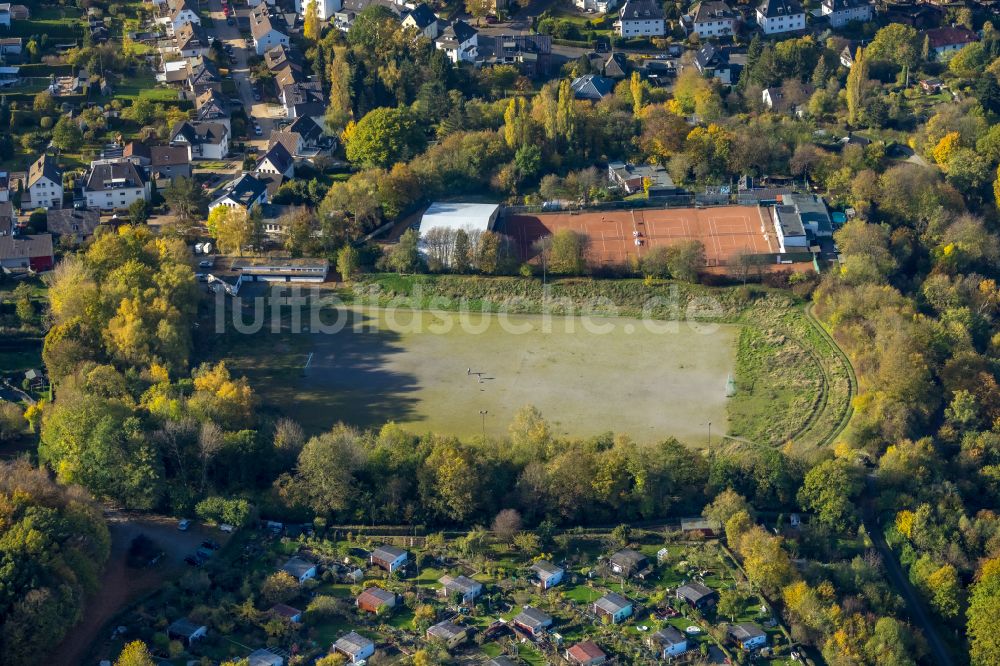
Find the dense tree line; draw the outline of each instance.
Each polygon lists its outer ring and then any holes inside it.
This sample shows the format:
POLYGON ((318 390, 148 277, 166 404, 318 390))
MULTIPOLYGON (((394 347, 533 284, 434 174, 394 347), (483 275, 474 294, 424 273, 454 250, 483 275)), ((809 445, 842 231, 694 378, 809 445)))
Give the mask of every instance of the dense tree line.
POLYGON ((436 435, 417 436, 390 423, 377 432, 361 432, 342 425, 305 443, 293 469, 274 484, 284 502, 339 521, 443 525, 487 524, 500 509, 517 509, 529 525, 547 521, 568 525, 648 520, 699 511, 709 497, 722 488, 735 488, 762 506, 777 508, 792 505, 803 471, 800 465, 770 448, 749 446, 728 452, 718 452, 709 458, 671 439, 651 445, 639 445, 628 438, 609 434, 585 440, 570 440, 554 436, 547 421, 532 407, 519 410, 505 439, 468 442, 436 435))
POLYGON ((15 666, 41 663, 83 613, 84 596, 97 590, 100 571, 109 554, 110 538, 99 508, 80 487, 56 485, 46 473, 22 461, 0 463, 0 611, 0 662, 15 666))
POLYGON ((980 617, 997 602, 988 564, 1000 551, 1000 520, 995 511, 1000 502, 1000 448, 996 430, 1000 417, 997 354, 1000 296, 996 283, 1000 244, 994 227, 995 213, 982 179, 968 179, 969 169, 988 173, 997 158, 989 151, 992 117, 974 99, 940 107, 917 134, 917 148, 925 150, 939 168, 903 165, 879 173, 865 169, 854 175, 848 196, 862 213, 834 235, 845 260, 840 270, 827 273, 814 295, 817 311, 829 324, 857 370, 860 390, 850 431, 835 453, 840 461, 872 460, 878 463, 877 480, 880 506, 890 517, 886 534, 914 584, 944 626, 959 631, 967 621, 974 663, 985 664, 1000 660, 995 641, 981 630, 980 617), (982 147, 973 159, 970 151, 981 141, 982 147))

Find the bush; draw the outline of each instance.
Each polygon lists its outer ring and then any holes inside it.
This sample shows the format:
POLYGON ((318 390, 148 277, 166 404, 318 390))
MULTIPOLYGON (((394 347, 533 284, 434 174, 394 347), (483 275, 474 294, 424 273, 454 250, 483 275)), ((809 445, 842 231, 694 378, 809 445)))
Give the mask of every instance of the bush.
POLYGON ((50 130, 53 126, 53 121, 52 117, 48 116, 44 116, 40 118, 39 124, 42 130, 50 130))
POLYGON ((195 513, 204 520, 219 523, 227 523, 239 527, 245 526, 249 521, 253 512, 253 506, 246 500, 241 498, 231 499, 215 496, 204 499, 195 506, 195 513))

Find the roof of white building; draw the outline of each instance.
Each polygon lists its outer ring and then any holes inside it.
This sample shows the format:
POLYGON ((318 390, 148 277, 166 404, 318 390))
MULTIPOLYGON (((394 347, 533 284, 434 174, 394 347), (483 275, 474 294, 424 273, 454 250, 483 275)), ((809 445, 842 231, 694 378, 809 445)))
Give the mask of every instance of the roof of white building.
POLYGON ((484 231, 488 231, 499 207, 498 204, 435 202, 423 213, 419 229, 420 233, 424 234, 433 229, 437 228, 460 229, 484 231))

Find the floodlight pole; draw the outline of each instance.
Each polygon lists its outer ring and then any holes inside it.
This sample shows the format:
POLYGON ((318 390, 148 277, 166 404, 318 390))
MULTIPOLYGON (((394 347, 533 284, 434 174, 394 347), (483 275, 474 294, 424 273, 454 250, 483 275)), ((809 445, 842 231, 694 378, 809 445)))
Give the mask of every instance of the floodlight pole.
POLYGON ((482 427, 483 439, 485 440, 486 436, 485 427, 485 418, 488 413, 488 410, 479 410, 479 414, 481 415, 482 421, 482 427))

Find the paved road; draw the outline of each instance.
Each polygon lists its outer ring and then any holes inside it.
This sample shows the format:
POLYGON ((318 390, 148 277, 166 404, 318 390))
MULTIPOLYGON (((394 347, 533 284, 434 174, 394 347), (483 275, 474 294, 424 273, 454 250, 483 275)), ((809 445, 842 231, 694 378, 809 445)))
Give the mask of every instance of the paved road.
MULTIPOLYGON (((249 78, 248 57, 253 53, 246 40, 241 36, 237 25, 228 25, 222 11, 221 0, 208 0, 209 13, 213 20, 216 38, 232 46, 235 62, 230 69, 230 74, 236 85, 241 100, 251 120, 251 125, 248 129, 251 135, 250 143, 262 150, 266 149, 267 140, 278 119, 282 118, 273 106, 262 102, 255 102, 253 96, 253 87, 249 78), (260 123, 263 132, 261 137, 253 136, 252 122, 260 123)), ((250 11, 243 6, 236 11, 241 15, 247 15, 250 11)), ((231 9, 236 4, 230 3, 231 9)))
POLYGON ((931 619, 924 606, 923 602, 905 574, 885 540, 874 506, 875 487, 874 476, 867 478, 866 496, 863 501, 863 524, 875 547, 881 556, 889 581, 904 599, 910 619, 921 628, 934 656, 934 663, 940 666, 954 666, 950 652, 938 633, 936 625, 931 619))

